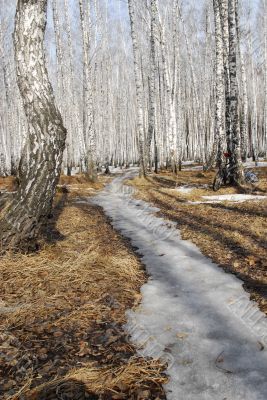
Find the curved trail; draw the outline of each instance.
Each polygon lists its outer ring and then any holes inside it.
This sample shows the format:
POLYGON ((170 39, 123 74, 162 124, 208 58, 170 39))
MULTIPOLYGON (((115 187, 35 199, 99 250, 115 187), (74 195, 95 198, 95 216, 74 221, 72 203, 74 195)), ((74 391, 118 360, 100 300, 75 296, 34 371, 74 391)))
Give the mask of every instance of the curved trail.
POLYGON ((267 322, 264 314, 259 311, 257 305, 249 300, 249 296, 242 287, 242 282, 231 274, 227 274, 202 254, 197 247, 188 241, 183 241, 174 225, 154 215, 157 209, 144 202, 132 198, 131 189, 126 190, 123 184, 124 179, 137 175, 137 170, 133 169, 116 179, 91 201, 102 206, 105 212, 112 220, 113 227, 130 239, 133 246, 137 247, 150 277, 149 281, 142 288, 142 303, 138 310, 129 312, 127 328, 131 334, 134 342, 140 347, 140 354, 164 358, 170 363, 167 372, 170 379, 166 386, 167 400, 267 400, 267 322))

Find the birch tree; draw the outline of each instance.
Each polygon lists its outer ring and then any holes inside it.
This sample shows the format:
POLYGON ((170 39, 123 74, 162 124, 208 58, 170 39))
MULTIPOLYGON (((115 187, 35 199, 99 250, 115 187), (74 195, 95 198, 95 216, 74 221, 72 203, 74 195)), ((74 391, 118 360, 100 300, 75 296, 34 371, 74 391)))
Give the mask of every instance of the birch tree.
MULTIPOLYGON (((147 158, 149 167, 151 170, 151 144, 153 135, 155 139, 156 131, 156 92, 155 77, 157 72, 156 53, 156 36, 157 28, 156 21, 157 9, 156 0, 150 0, 151 23, 150 46, 150 55, 151 63, 149 81, 149 121, 148 125, 147 146, 147 154, 148 152, 147 158)), ((155 149, 156 153, 158 151, 155 149)))
POLYGON ((267 156, 267 0, 263 0, 263 15, 264 13, 263 20, 264 27, 263 32, 263 60, 264 82, 264 100, 263 98, 264 109, 263 116, 264 114, 264 118, 263 137, 264 135, 263 141, 265 146, 264 149, 264 154, 266 158, 267 156))
POLYGON ((237 71, 237 37, 236 20, 238 1, 236 0, 229 0, 228 11, 229 33, 229 73, 230 93, 230 97, 226 100, 229 101, 229 109, 231 125, 231 150, 230 159, 231 173, 232 179, 234 183, 240 183, 244 180, 243 173, 243 167, 241 157, 240 131, 239 118, 238 92, 237 71))
POLYGON ((133 48, 134 66, 135 83, 136 87, 137 113, 137 124, 138 140, 139 144, 138 146, 139 150, 140 168, 140 176, 143 177, 146 175, 146 164, 144 148, 144 115, 142 97, 143 96, 142 89, 142 79, 141 72, 139 64, 140 57, 139 48, 136 31, 135 22, 135 17, 134 0, 128 0, 128 7, 130 20, 131 30, 131 35, 133 48))
POLYGON ((93 118, 93 109, 92 86, 90 87, 91 78, 90 69, 89 53, 90 43, 89 32, 90 26, 88 29, 89 22, 89 18, 90 12, 88 3, 84 8, 83 0, 79 0, 80 17, 82 33, 83 53, 83 122, 83 127, 84 139, 87 149, 87 153, 85 157, 86 165, 86 171, 88 174, 90 179, 94 181, 97 177, 96 164, 96 138, 94 125, 93 118))
POLYGON ((236 27, 237 31, 238 51, 240 67, 241 83, 241 94, 240 98, 241 106, 240 137, 241 143, 241 150, 242 162, 246 162, 247 158, 248 148, 248 105, 247 82, 247 76, 245 68, 244 59, 241 48, 241 37, 239 23, 239 16, 238 3, 236 6, 236 27))
POLYGON ((213 0, 214 13, 215 23, 215 32, 216 54, 216 98, 215 121, 215 135, 214 148, 212 156, 211 155, 210 165, 212 165, 215 154, 217 153, 217 165, 220 170, 223 164, 223 150, 225 134, 224 127, 224 86, 225 82, 224 78, 223 41, 222 24, 221 26, 220 11, 219 0, 213 0))
POLYGON ((3 247, 19 247, 36 240, 42 225, 47 219, 51 211, 52 204, 60 172, 66 135, 61 116, 55 105, 53 91, 48 76, 45 59, 44 42, 47 8, 47 0, 18 0, 15 19, 14 40, 16 67, 18 85, 23 101, 24 108, 28 124, 28 146, 27 163, 23 174, 19 173, 19 186, 16 195, 7 204, 1 215, 0 223, 1 227, 0 239, 3 247))

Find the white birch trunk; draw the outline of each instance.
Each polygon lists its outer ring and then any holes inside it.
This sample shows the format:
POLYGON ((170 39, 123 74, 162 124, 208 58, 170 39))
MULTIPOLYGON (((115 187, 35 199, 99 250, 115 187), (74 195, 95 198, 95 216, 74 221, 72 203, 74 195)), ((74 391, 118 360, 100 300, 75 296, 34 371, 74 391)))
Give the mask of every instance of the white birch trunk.
POLYGON ((53 198, 60 173, 66 135, 61 116, 55 104, 52 87, 49 81, 45 60, 44 43, 44 38, 46 23, 47 0, 32 1, 18 0, 15 22, 14 41, 17 78, 19 88, 23 101, 24 108, 28 124, 28 141, 29 157, 25 172, 19 175, 20 184, 17 192, 13 199, 6 206, 2 214, 0 221, 1 226, 0 239, 3 247, 29 246, 31 241, 35 241, 39 233, 41 226, 46 220, 51 212, 53 198))
POLYGON ((137 126, 138 136, 140 164, 140 176, 146 176, 146 165, 144 147, 144 118, 143 103, 142 78, 139 63, 140 56, 135 24, 135 19, 134 0, 128 0, 128 6, 130 19, 131 31, 131 35, 133 47, 134 63, 135 82, 136 88, 137 112, 137 126))

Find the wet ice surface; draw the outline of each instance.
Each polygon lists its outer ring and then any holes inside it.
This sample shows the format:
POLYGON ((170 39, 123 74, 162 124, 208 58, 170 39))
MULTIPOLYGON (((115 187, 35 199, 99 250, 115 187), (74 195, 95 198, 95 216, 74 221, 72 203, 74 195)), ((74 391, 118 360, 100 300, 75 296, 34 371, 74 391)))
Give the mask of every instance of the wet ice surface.
POLYGON ((249 301, 249 295, 242 289, 242 282, 232 275, 226 273, 201 254, 197 247, 188 241, 181 240, 179 232, 173 223, 168 223, 154 214, 157 209, 142 201, 133 199, 128 189, 125 194, 123 179, 135 176, 136 170, 132 169, 123 176, 118 177, 91 201, 103 207, 106 213, 112 220, 113 226, 126 237, 131 239, 132 245, 136 247, 151 277, 142 288, 142 303, 138 310, 128 312, 127 330, 132 334, 132 339, 140 348, 140 354, 169 359, 168 375, 170 379, 166 387, 168 400, 267 400, 267 326, 265 316, 258 310, 257 305, 249 301))

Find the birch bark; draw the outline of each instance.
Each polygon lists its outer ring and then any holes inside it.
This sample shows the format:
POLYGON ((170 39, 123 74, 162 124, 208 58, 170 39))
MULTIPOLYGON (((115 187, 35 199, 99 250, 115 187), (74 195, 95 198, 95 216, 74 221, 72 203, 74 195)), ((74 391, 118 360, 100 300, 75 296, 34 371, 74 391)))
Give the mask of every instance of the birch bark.
POLYGON ((239 116, 238 97, 237 67, 237 36, 236 23, 237 7, 238 5, 237 0, 229 0, 228 7, 229 37, 229 75, 230 87, 229 110, 231 122, 231 136, 232 148, 230 160, 231 171, 232 181, 237 184, 241 183, 244 179, 243 167, 241 157, 240 134, 239 116))
POLYGON ((264 96, 265 94, 264 101, 264 122, 265 142, 265 156, 267 156, 267 0, 264 0, 264 21, 265 25, 264 34, 264 54, 265 74, 265 89, 264 96))
MULTIPOLYGON (((84 139, 86 146, 87 150, 86 159, 86 171, 90 179, 94 182, 97 178, 96 163, 96 137, 93 120, 93 104, 92 93, 90 85, 91 80, 90 71, 89 52, 90 42, 88 26, 86 24, 86 15, 88 16, 90 12, 88 4, 85 9, 83 0, 79 0, 80 17, 82 33, 83 51, 83 95, 84 99, 83 104, 83 127, 84 139)), ((87 23, 89 22, 87 17, 87 23)))
POLYGON ((240 129, 241 151, 242 161, 246 162, 247 158, 248 144, 248 104, 247 83, 247 79, 245 67, 244 60, 241 48, 241 41, 239 24, 238 11, 238 3, 236 6, 236 24, 237 32, 238 50, 240 66, 241 78, 242 97, 241 102, 241 114, 240 129))
MULTIPOLYGON (((224 72, 224 59, 223 36, 220 15, 219 0, 213 0, 214 9, 215 25, 215 32, 216 54, 216 97, 215 120, 215 137, 214 146, 216 146, 217 157, 216 158, 218 168, 221 169, 223 162, 223 154, 224 132, 224 72)), ((213 163, 213 159, 211 163, 213 163)))
POLYGON ((144 118, 143 103, 142 82, 142 78, 139 63, 140 56, 135 23, 135 19, 134 0, 128 0, 128 6, 130 19, 131 31, 131 35, 133 48, 134 64, 134 69, 136 90, 137 108, 137 121, 138 143, 139 150, 140 168, 140 176, 143 177, 146 175, 146 167, 144 147, 144 118))
POLYGON ((45 60, 44 43, 44 37, 46 24, 47 0, 18 0, 15 20, 14 41, 17 79, 19 88, 23 101, 24 108, 28 124, 28 141, 29 157, 25 172, 19 175, 20 184, 17 192, 13 199, 6 205, 0 220, 1 227, 0 240, 3 247, 28 247, 31 242, 36 240, 42 225, 50 215, 57 182, 59 178, 65 142, 66 133, 61 116, 55 105, 52 87, 49 81, 45 60))
POLYGON ((151 145, 152 139, 155 134, 155 125, 156 121, 155 117, 156 109, 155 76, 157 71, 156 56, 156 17, 157 13, 156 2, 155 0, 150 0, 151 19, 151 23, 150 46, 150 64, 151 62, 150 68, 149 85, 148 83, 149 89, 149 120, 148 124, 147 145, 147 157, 149 169, 151 169, 151 145))

